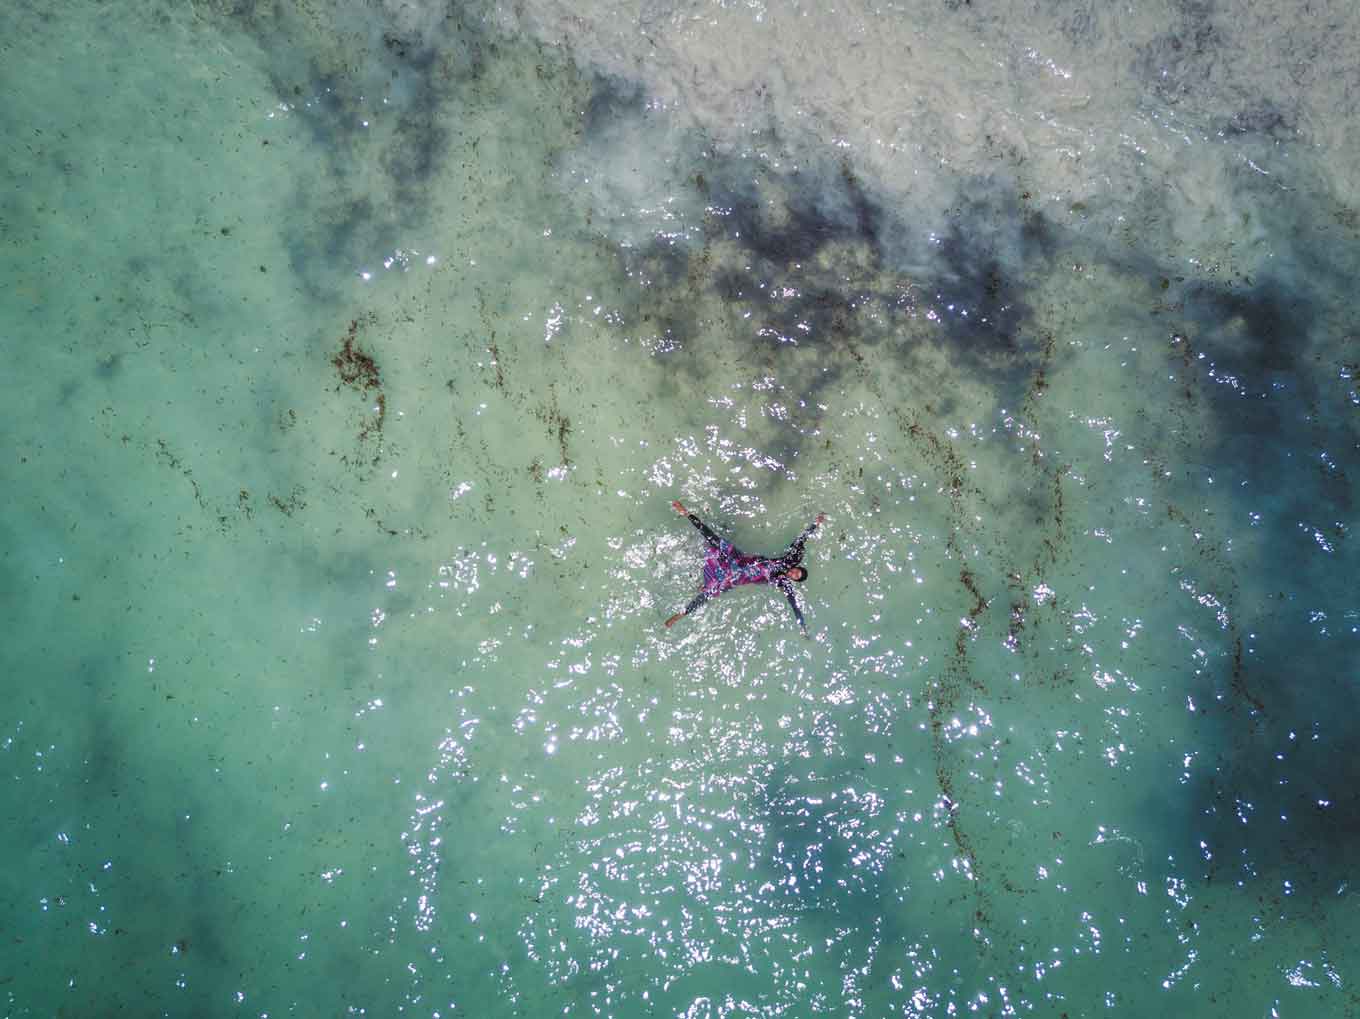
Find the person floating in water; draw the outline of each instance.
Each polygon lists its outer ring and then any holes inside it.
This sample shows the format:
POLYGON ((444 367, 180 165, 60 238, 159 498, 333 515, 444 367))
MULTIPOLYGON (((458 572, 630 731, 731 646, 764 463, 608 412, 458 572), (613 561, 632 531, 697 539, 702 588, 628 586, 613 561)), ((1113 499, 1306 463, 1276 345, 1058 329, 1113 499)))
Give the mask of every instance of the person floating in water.
POLYGON ((784 593, 804 635, 807 636, 806 624, 790 581, 803 582, 808 578, 808 569, 801 565, 805 541, 825 519, 825 513, 819 513, 816 518, 780 557, 774 558, 744 554, 725 539, 721 538, 677 500, 671 503, 676 512, 686 517, 703 535, 709 546, 703 568, 703 588, 680 613, 676 613, 664 622, 668 628, 682 617, 691 613, 707 601, 736 586, 757 583, 768 583, 776 586, 784 593))

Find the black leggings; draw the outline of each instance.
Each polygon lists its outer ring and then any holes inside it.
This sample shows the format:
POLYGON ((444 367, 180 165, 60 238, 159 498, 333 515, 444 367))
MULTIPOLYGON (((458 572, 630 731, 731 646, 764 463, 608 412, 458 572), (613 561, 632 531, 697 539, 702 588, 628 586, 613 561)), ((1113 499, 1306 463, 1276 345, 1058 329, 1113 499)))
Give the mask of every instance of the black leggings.
POLYGON ((719 536, 693 513, 687 514, 688 520, 700 531, 709 545, 714 548, 719 548, 721 540, 719 536))

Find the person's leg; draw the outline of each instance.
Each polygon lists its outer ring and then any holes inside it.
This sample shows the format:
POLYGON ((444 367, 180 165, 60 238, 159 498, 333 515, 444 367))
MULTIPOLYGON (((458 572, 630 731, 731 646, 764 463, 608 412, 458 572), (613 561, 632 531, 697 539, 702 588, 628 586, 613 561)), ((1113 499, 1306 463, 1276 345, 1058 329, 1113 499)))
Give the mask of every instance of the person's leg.
POLYGON ((681 618, 691 613, 708 600, 709 596, 708 591, 701 591, 691 600, 683 611, 675 614, 665 621, 665 626, 668 628, 681 618))
POLYGON ((701 533, 710 547, 717 549, 721 547, 723 540, 694 514, 688 514, 688 519, 701 533))

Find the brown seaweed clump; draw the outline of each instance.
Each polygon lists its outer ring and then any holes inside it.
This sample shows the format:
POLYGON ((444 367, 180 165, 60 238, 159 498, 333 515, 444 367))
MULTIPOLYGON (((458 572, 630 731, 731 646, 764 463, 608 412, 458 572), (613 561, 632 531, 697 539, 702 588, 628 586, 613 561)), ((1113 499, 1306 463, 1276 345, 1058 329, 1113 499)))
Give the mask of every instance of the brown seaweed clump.
POLYGON ((351 320, 340 350, 332 357, 331 362, 336 369, 342 382, 365 393, 372 389, 381 389, 381 382, 379 369, 373 358, 357 344, 357 332, 359 324, 357 320, 351 320))

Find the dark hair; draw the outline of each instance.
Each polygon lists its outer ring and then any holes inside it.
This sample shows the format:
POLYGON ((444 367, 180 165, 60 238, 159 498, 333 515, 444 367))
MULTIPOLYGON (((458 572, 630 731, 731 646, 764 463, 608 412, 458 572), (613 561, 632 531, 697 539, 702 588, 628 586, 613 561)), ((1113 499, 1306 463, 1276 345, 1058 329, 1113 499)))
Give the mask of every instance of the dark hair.
MULTIPOLYGON (((801 570, 803 575, 798 578, 789 578, 801 583, 807 580, 809 573, 808 569, 800 564, 789 568, 791 570, 796 569, 801 570)), ((787 574, 789 571, 786 571, 786 576, 787 574)))

